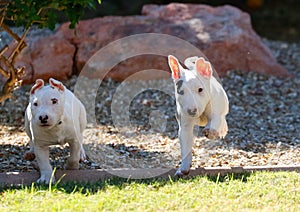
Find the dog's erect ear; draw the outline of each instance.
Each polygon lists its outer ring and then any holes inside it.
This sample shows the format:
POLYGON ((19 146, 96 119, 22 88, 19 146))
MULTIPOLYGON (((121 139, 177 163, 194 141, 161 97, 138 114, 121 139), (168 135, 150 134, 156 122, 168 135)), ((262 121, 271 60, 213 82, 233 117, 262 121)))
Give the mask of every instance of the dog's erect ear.
POLYGON ((170 68, 172 72, 172 78, 175 80, 180 78, 180 72, 181 66, 178 61, 177 58, 171 55, 169 55, 168 58, 168 63, 170 68))
POLYGON ((193 57, 186 58, 184 62, 184 64, 189 70, 193 70, 194 69, 196 60, 200 57, 197 56, 193 56, 193 57))
POLYGON ((62 92, 66 89, 65 88, 63 84, 59 81, 52 78, 50 78, 49 81, 50 86, 51 86, 57 89, 62 92))
POLYGON ((36 91, 38 90, 44 86, 44 81, 41 79, 37 79, 35 83, 31 89, 30 91, 30 95, 33 95, 35 92, 36 91))
POLYGON ((198 74, 206 78, 210 78, 212 75, 213 70, 212 69, 210 62, 206 61, 203 57, 198 58, 195 64, 195 68, 198 74))

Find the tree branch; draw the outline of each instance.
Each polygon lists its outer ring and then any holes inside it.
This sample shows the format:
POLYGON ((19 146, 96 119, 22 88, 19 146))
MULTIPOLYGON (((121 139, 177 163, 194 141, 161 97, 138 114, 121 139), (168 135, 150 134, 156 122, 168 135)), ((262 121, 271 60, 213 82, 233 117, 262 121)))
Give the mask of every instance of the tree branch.
POLYGON ((3 86, 0 95, 0 102, 2 102, 11 97, 12 92, 16 89, 21 86, 22 82, 21 78, 24 73, 25 68, 23 67, 19 68, 15 68, 14 66, 15 60, 17 56, 21 51, 22 49, 26 47, 25 38, 29 30, 29 28, 26 29, 21 38, 8 27, 3 22, 5 18, 7 6, 8 6, 8 3, 4 4, 1 0, 0 5, 0 6, 4 5, 4 6, 0 8, 1 15, 0 18, 0 26, 3 29, 17 41, 17 45, 14 48, 10 55, 6 56, 4 55, 7 51, 9 49, 8 45, 5 45, 0 51, 0 72, 4 77, 8 79, 3 86))

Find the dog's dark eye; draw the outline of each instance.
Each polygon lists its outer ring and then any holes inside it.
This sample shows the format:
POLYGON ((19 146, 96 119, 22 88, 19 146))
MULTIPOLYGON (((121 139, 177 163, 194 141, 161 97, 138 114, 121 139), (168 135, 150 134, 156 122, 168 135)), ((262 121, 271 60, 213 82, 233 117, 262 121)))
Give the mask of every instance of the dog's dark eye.
POLYGON ((51 98, 52 104, 57 104, 58 102, 58 100, 54 98, 52 100, 51 98))
POLYGON ((34 106, 38 106, 38 103, 36 102, 33 103, 34 106))
POLYGON ((201 93, 203 90, 203 88, 198 88, 198 92, 201 93))

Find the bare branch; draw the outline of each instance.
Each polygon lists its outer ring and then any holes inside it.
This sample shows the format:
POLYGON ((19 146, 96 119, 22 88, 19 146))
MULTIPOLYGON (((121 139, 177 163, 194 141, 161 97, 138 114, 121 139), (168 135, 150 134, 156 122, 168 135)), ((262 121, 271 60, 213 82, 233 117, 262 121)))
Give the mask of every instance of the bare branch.
POLYGON ((20 54, 21 51, 27 46, 25 42, 25 38, 29 30, 29 27, 23 34, 21 38, 19 38, 20 40, 18 41, 18 45, 17 45, 12 53, 9 57, 9 61, 10 59, 12 63, 14 63, 16 58, 18 54, 20 54))
POLYGON ((8 49, 9 48, 8 45, 5 45, 0 51, 0 56, 2 56, 8 49))
POLYGON ((1 56, 2 62, 3 60, 6 66, 9 70, 10 74, 9 78, 5 83, 2 89, 2 91, 0 97, 0 102, 6 100, 6 99, 11 97, 11 93, 16 89, 21 86, 22 82, 20 79, 24 72, 24 69, 26 68, 22 67, 17 69, 14 68, 13 64, 8 61, 4 56, 1 56))
POLYGON ((11 98, 11 93, 1 93, 0 96, 0 102, 4 102, 6 99, 11 98))
MULTIPOLYGON (((1 66, 0 64, 0 72, 5 78, 9 78, 9 75, 1 66)), ((0 52, 0 63, 1 61, 2 55, 8 50, 8 46, 6 44, 0 52)))
POLYGON ((21 38, 15 33, 7 26, 4 24, 5 14, 8 5, 7 1, 6 3, 2 1, 0 3, 1 8, 0 9, 0 27, 3 29, 11 36, 17 41, 17 45, 14 47, 12 52, 10 52, 8 56, 4 55, 7 51, 9 49, 8 45, 4 46, 0 51, 0 72, 4 77, 9 79, 3 84, 2 90, 0 94, 0 102, 2 102, 11 97, 13 91, 19 87, 21 86, 22 82, 21 78, 24 73, 25 68, 23 67, 19 68, 15 68, 15 60, 22 50, 22 49, 26 47, 25 38, 29 30, 29 28, 24 32, 21 38))

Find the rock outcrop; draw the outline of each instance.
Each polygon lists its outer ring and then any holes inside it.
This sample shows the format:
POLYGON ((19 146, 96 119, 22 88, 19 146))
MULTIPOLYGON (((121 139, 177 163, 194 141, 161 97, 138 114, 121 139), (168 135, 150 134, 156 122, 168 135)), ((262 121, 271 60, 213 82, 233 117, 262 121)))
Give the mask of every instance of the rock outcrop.
POLYGON ((161 48, 161 55, 155 55, 151 50, 148 54, 145 45, 153 45, 145 40, 131 46, 125 43, 122 47, 109 50, 107 58, 101 58, 107 60, 117 57, 118 64, 108 70, 100 64, 102 59, 99 57, 99 68, 89 77, 96 77, 99 72, 109 73, 105 76, 120 81, 139 71, 147 69, 157 69, 169 71, 166 58, 167 54, 174 54, 181 59, 201 51, 209 59, 220 76, 224 76, 228 71, 236 69, 259 72, 263 74, 279 76, 289 76, 289 72, 279 65, 269 49, 264 45, 259 37, 252 28, 249 14, 231 6, 225 6, 213 7, 205 5, 171 3, 165 6, 151 5, 144 5, 141 16, 106 17, 80 21, 75 30, 69 29, 69 23, 62 24, 54 35, 41 39, 30 46, 18 59, 18 64, 25 64, 27 73, 25 78, 25 83, 32 83, 37 78, 45 79, 52 77, 63 80, 74 74, 79 74, 83 67, 93 55, 113 42, 131 35, 146 33, 158 33, 173 36, 191 44, 193 50, 183 49, 183 47, 166 43, 162 45, 159 39, 155 48, 161 48), (145 54, 137 55, 127 58, 126 56, 122 57, 126 48, 133 48, 139 53, 144 51, 145 54))

